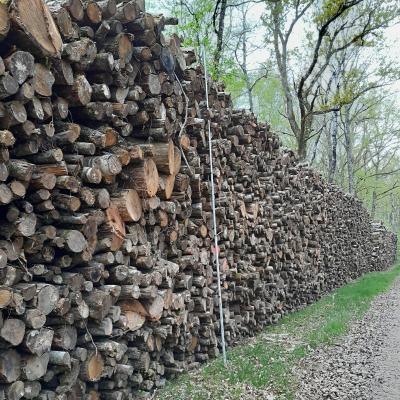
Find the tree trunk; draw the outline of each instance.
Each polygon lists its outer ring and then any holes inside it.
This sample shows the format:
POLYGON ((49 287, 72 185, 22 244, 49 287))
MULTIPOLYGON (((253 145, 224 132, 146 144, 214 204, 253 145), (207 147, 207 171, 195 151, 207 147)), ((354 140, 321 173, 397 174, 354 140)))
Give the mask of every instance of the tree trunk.
POLYGON ((225 25, 224 25, 227 6, 227 0, 221 0, 220 10, 218 22, 217 39, 217 46, 214 55, 213 65, 214 69, 215 78, 218 79, 220 74, 220 65, 222 53, 224 30, 225 25))
POLYGON ((375 176, 374 180, 372 196, 371 209, 371 218, 374 219, 376 218, 377 200, 378 200, 377 195, 377 188, 379 179, 378 175, 379 167, 380 160, 378 159, 377 163, 375 165, 375 176))
POLYGON ((376 188, 374 188, 372 195, 371 212, 371 218, 374 219, 375 217, 376 211, 377 199, 377 195, 376 188))
POLYGON ((350 194, 355 194, 354 172, 353 155, 353 151, 351 137, 351 124, 350 117, 349 113, 350 111, 349 107, 344 107, 344 128, 345 146, 347 161, 348 183, 348 189, 350 194))
POLYGON ((300 136, 296 137, 297 145, 297 152, 299 160, 302 161, 306 159, 307 155, 307 142, 306 137, 304 134, 300 134, 300 136))
POLYGON ((330 145, 331 143, 330 150, 329 148, 331 154, 328 172, 328 181, 329 183, 333 183, 335 177, 337 165, 337 143, 338 121, 338 111, 334 111, 330 128, 330 132, 327 134, 330 134, 331 138, 330 145))
POLYGON ((241 66, 244 76, 246 87, 246 93, 248 98, 249 108, 250 111, 253 112, 254 108, 252 92, 252 87, 247 67, 247 35, 246 33, 247 29, 246 12, 243 12, 242 17, 243 17, 242 22, 242 27, 243 31, 242 36, 242 66, 241 66))

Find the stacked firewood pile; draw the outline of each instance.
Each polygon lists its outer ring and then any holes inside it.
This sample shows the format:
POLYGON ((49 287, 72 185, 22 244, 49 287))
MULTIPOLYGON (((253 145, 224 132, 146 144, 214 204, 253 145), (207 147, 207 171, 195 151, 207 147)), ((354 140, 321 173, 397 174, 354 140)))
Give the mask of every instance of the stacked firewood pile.
POLYGON ((372 222, 372 259, 376 270, 383 269, 385 265, 392 265, 395 260, 397 252, 397 239, 396 235, 392 232, 387 230, 382 222, 372 222))
MULTIPOLYGON (((270 134, 264 125, 257 123, 253 116, 242 112, 235 112, 231 115, 230 126, 221 132, 220 138, 214 141, 214 157, 218 166, 219 182, 218 211, 220 227, 220 250, 221 264, 225 266, 225 302, 227 339, 234 342, 244 336, 253 335, 265 325, 275 322, 284 314, 310 303, 322 295, 368 271, 385 269, 393 264, 396 253, 396 236, 379 224, 371 223, 370 216, 359 200, 324 182, 319 174, 305 165, 298 164, 293 152, 280 148, 277 138, 270 134)), ((207 146, 197 145, 203 164, 207 164, 207 146)), ((209 199, 209 186, 206 184, 203 199, 209 199)), ((209 202, 205 200, 206 209, 209 210, 209 202)))
POLYGON ((281 149, 278 139, 250 113, 232 110, 230 98, 220 85, 210 82, 209 111, 206 106, 203 73, 192 50, 180 47, 179 37, 163 35, 164 27, 178 21, 146 13, 143 1, 87 0, 47 1, 47 5, 41 0, 14 0, 8 5, 0 3, 0 342, 0 397, 10 399, 101 399, 113 400, 143 398, 165 383, 165 379, 218 354, 219 330, 214 255, 220 257, 227 336, 228 343, 259 331, 263 326, 367 271, 389 268, 395 256, 396 238, 381 225, 373 225, 360 202, 324 182, 316 172, 304 165, 299 165, 293 152, 281 149), (210 165, 207 142, 208 120, 213 133, 219 249, 212 249, 210 165))

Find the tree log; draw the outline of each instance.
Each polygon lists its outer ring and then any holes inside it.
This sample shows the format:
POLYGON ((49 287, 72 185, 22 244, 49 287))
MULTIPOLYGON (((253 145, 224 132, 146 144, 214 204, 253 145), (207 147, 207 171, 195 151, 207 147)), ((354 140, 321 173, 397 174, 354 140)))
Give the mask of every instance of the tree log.
POLYGON ((142 207, 140 198, 136 190, 132 189, 126 189, 112 195, 111 200, 112 204, 117 207, 122 220, 125 222, 133 221, 138 222, 142 215, 142 207))
POLYGON ((40 56, 52 57, 61 55, 62 40, 56 25, 50 12, 43 0, 24 0, 22 3, 21 1, 11 2, 9 11, 12 23, 17 28, 16 32, 20 48, 33 51, 40 56))
POLYGON ((127 179, 127 185, 134 189, 138 192, 140 196, 145 197, 153 197, 157 192, 159 184, 159 177, 156 165, 152 159, 146 159, 137 165, 133 165, 126 169, 127 179))

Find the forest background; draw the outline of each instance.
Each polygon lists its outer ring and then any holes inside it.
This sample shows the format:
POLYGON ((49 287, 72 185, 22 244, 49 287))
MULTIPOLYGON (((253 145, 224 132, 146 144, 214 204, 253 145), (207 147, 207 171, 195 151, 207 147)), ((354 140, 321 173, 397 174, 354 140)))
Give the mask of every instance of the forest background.
POLYGON ((306 161, 322 173, 328 181, 335 183, 364 202, 374 218, 382 220, 397 233, 400 229, 400 0, 192 0, 147 0, 148 11, 176 17, 180 24, 169 28, 183 39, 183 46, 194 47, 199 55, 203 46, 206 50, 206 61, 213 77, 224 82, 237 108, 245 108, 254 112, 260 119, 268 122, 285 146, 295 149, 302 160, 306 161))

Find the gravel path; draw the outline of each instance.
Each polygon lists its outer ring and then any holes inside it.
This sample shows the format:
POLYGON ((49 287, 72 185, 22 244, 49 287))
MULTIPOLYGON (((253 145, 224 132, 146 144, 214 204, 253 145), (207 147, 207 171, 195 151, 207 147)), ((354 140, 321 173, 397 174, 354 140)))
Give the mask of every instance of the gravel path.
POLYGON ((297 400, 320 400, 327 399, 350 400, 400 400, 400 277, 389 292, 379 296, 374 300, 370 309, 362 320, 354 324, 349 333, 334 346, 324 347, 315 351, 312 355, 304 360, 296 373, 299 377, 300 387, 295 398, 297 400))

